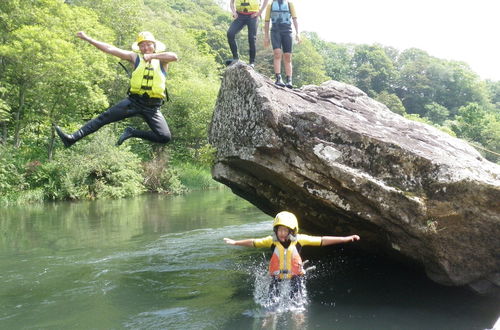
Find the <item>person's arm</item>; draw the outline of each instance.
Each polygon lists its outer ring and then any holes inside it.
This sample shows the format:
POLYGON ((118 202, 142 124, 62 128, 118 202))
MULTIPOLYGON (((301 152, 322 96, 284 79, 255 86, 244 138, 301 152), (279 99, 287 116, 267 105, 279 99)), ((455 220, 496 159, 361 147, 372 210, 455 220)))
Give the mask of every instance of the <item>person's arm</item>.
POLYGON ((291 14, 294 27, 295 28, 296 38, 297 43, 300 43, 300 34, 298 24, 297 16, 294 4, 293 3, 289 3, 290 13, 291 14))
POLYGON ((137 54, 131 51, 124 50, 111 45, 94 39, 85 34, 85 32, 81 31, 77 32, 76 36, 82 40, 86 41, 100 50, 111 55, 113 55, 127 61, 134 63, 136 58, 137 54))
POLYGON ((297 43, 300 43, 301 39, 300 40, 300 35, 299 31, 297 18, 295 17, 296 18, 292 18, 292 19, 294 26, 296 34, 296 39, 297 43))
POLYGON ((233 240, 229 238, 224 238, 225 243, 231 245, 243 246, 250 247, 254 247, 254 239, 235 240, 233 240))
POLYGON ((267 7, 268 1, 270 0, 264 0, 263 4, 258 12, 255 13, 251 15, 252 18, 256 17, 260 17, 262 13, 267 7))
POLYGON ((270 38, 269 34, 270 26, 271 6, 270 4, 269 6, 267 6, 265 17, 264 32, 264 47, 266 48, 269 46, 270 42, 270 38))
POLYGON ((161 53, 144 54, 143 56, 144 60, 149 62, 152 59, 156 59, 160 60, 161 63, 167 63, 174 62, 178 60, 178 58, 176 54, 172 52, 163 52, 161 53))
POLYGON ((353 235, 349 236, 342 237, 332 236, 322 236, 321 245, 322 246, 333 245, 335 244, 348 243, 360 240, 360 237, 357 235, 353 235))
POLYGON ((230 7, 232 14, 232 16, 235 20, 238 16, 238 12, 237 14, 234 2, 236 0, 229 0, 230 2, 230 7))
POLYGON ((269 29, 270 23, 269 21, 266 21, 264 27, 264 46, 265 48, 269 47, 270 43, 269 29))

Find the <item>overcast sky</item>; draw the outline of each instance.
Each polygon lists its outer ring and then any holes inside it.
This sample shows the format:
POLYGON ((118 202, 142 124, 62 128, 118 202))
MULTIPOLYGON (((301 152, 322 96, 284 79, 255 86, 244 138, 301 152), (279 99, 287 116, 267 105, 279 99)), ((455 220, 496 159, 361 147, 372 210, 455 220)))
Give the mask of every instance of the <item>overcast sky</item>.
POLYGON ((417 1, 399 0, 345 0, 341 1, 327 0, 294 0, 296 5, 300 31, 316 31, 323 40, 339 43, 372 44, 379 43, 385 46, 391 46, 401 51, 413 47, 426 51, 430 55, 439 58, 466 62, 483 79, 500 80, 500 0, 421 0, 417 1))

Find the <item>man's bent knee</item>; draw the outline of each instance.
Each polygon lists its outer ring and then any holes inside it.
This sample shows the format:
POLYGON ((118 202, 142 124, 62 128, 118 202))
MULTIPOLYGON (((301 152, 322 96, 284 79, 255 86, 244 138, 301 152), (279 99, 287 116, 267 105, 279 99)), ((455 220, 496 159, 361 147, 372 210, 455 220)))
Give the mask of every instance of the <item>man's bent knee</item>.
POLYGON ((158 136, 158 143, 166 144, 167 143, 171 140, 171 134, 162 134, 158 136))

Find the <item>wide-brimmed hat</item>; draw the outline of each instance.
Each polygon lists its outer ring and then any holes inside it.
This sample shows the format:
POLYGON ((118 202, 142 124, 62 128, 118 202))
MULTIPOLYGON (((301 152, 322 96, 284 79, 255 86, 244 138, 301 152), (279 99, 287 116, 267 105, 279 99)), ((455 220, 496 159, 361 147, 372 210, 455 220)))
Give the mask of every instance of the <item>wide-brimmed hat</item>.
POLYGON ((144 41, 150 41, 155 43, 155 52, 161 52, 166 50, 166 48, 165 44, 160 41, 156 40, 154 36, 151 32, 145 31, 138 33, 138 35, 136 40, 137 41, 132 44, 132 49, 135 51, 140 51, 139 44, 144 41))

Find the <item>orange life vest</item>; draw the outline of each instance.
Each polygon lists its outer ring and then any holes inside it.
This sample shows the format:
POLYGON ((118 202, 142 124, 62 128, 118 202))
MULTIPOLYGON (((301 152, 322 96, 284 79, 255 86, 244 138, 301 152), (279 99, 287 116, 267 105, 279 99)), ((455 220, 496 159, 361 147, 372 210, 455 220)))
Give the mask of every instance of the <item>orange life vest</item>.
POLYGON ((270 262, 269 267, 270 275, 278 278, 279 279, 289 279, 295 276, 304 275, 305 273, 302 267, 302 260, 297 249, 297 241, 292 241, 287 249, 278 241, 272 242, 275 246, 270 262))

